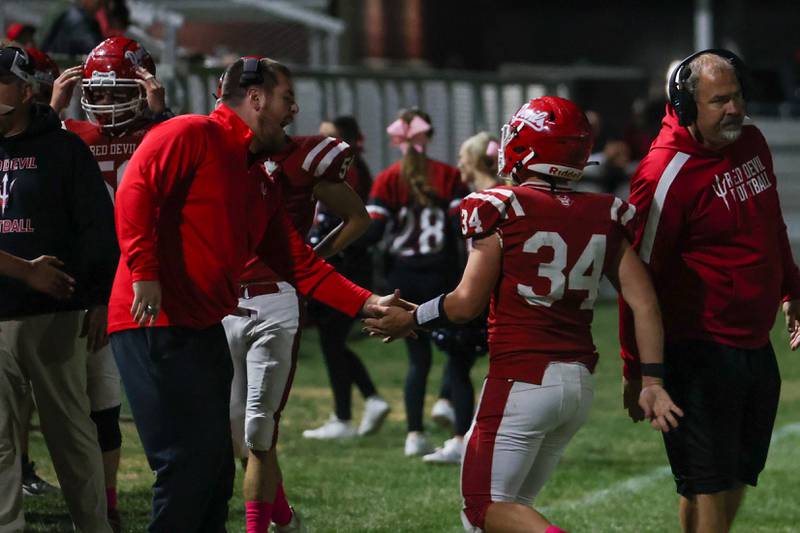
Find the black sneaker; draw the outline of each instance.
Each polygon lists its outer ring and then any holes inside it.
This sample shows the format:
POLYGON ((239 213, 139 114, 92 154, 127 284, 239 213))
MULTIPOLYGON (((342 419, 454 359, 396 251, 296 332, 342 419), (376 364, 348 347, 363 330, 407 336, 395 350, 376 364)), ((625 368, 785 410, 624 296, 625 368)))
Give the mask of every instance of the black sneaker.
POLYGON ((39 477, 35 471, 35 462, 29 462, 22 465, 22 482, 23 494, 27 496, 38 496, 50 493, 56 492, 58 489, 39 477))

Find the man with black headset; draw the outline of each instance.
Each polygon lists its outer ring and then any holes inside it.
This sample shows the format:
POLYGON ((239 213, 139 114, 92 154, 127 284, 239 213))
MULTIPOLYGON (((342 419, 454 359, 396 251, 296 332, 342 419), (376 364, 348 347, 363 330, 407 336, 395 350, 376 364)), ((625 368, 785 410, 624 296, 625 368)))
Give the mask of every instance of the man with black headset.
POLYGON ((728 532, 743 498, 745 485, 755 486, 766 460, 778 403, 781 378, 768 336, 781 300, 793 350, 800 344, 800 275, 793 259, 780 207, 770 149, 758 128, 744 123, 747 79, 743 61, 727 50, 715 49, 694 53, 678 65, 669 78, 669 101, 661 131, 632 179, 630 200, 637 208, 634 245, 651 273, 663 312, 665 331, 665 362, 661 368, 640 368, 629 307, 621 305, 621 340, 625 371, 625 406, 635 415, 641 373, 663 375, 667 391, 686 413, 680 426, 663 436, 680 497, 679 515, 682 529, 688 532, 728 532))

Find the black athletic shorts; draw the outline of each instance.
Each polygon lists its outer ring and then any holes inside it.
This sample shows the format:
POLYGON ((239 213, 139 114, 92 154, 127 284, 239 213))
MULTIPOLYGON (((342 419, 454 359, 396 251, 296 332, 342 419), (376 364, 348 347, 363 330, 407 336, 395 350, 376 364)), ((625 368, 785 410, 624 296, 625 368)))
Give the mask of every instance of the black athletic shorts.
POLYGON ((759 473, 764 469, 777 409, 781 382, 774 352, 770 344, 758 349, 741 349, 706 341, 687 341, 678 343, 665 343, 665 387, 676 404, 683 409, 685 416, 679 420, 679 427, 664 435, 665 446, 679 493, 684 496, 714 493, 734 488, 742 484, 756 486, 759 473))

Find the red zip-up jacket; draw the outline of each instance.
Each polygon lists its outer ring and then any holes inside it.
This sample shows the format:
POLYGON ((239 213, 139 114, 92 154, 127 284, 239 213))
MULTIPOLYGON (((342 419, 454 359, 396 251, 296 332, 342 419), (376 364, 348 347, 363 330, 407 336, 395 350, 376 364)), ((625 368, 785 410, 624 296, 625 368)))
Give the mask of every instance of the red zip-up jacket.
POLYGON ((352 316, 356 314, 371 293, 349 282, 313 253, 293 227, 286 212, 278 190, 262 179, 258 167, 250 163, 248 149, 253 133, 230 108, 222 105, 209 116, 193 115, 179 116, 153 128, 131 158, 116 197, 116 222, 121 254, 109 306, 109 332, 138 327, 129 313, 133 298, 132 282, 142 280, 159 280, 162 288, 162 307, 155 326, 179 326, 201 329, 217 324, 237 307, 240 276, 247 260, 256 253, 273 269, 292 281, 299 291, 352 316))
MULTIPOLYGON (((771 154, 762 133, 754 125, 745 125, 738 140, 719 151, 713 151, 694 140, 687 128, 681 126, 669 105, 661 129, 647 156, 641 162, 631 182, 630 202, 636 206, 634 247, 651 273, 662 311, 666 341, 705 340, 746 349, 758 348, 766 344, 782 298, 800 298, 800 273, 793 259, 779 201, 771 154)), ((640 373, 631 310, 621 301, 620 337, 626 377, 636 377, 640 373)))

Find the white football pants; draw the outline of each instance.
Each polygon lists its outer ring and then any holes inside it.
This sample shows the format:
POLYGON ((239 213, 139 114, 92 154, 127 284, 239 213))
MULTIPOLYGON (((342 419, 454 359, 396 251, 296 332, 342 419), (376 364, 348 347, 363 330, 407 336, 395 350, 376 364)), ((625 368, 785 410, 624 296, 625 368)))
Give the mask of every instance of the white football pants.
POLYGON ((569 441, 587 419, 593 399, 593 377, 587 368, 581 364, 553 362, 546 368, 541 385, 505 379, 485 379, 475 419, 465 439, 467 443, 461 471, 461 488, 464 501, 462 520, 466 531, 482 531, 486 511, 492 502, 512 502, 530 505, 557 465, 569 441))
POLYGON ((279 292, 239 300, 239 307, 251 311, 251 317, 229 316, 222 320, 232 357, 234 372, 231 391, 230 414, 234 450, 242 457, 246 457, 248 448, 260 451, 266 451, 272 448, 277 440, 279 418, 288 396, 296 365, 296 354, 299 341, 299 300, 294 288, 287 283, 279 282, 279 292))

